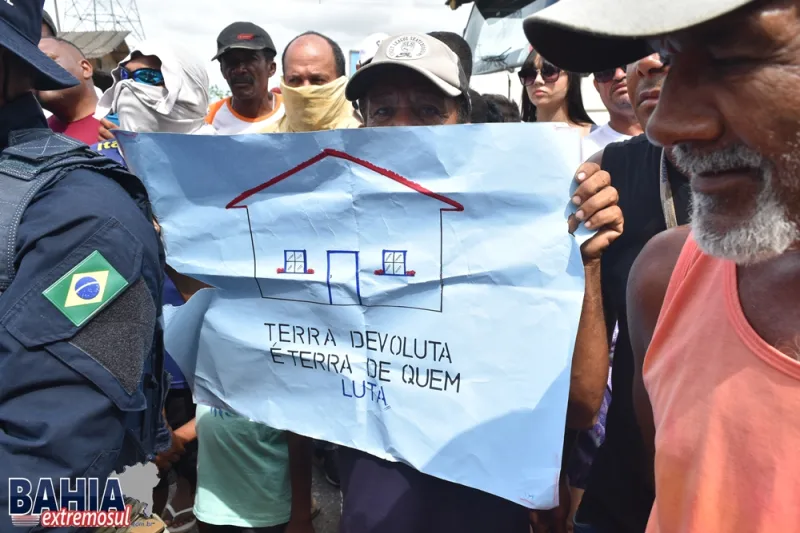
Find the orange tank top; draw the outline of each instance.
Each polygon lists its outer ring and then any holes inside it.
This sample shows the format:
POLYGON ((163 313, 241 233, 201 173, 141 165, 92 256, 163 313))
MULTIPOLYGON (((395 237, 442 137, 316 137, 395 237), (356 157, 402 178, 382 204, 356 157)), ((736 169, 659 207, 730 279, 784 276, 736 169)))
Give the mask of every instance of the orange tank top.
POLYGON ((656 452, 655 465, 656 498, 646 533, 763 533, 800 531, 800 364, 764 342, 747 322, 739 300, 735 264, 702 254, 690 235, 676 265, 643 368, 643 378, 653 408, 656 452))

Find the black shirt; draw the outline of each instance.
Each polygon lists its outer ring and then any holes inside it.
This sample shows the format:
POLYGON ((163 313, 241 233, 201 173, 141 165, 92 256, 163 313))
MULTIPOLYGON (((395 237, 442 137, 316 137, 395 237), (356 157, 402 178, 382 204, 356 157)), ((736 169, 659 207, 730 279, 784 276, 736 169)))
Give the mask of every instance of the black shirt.
MULTIPOLYGON (((605 148, 601 168, 610 173, 612 184, 619 192, 619 205, 625 218, 625 231, 602 256, 602 292, 607 323, 612 332, 615 322, 620 323, 612 371, 612 401, 608 410, 605 441, 594 460, 586 491, 576 518, 578 522, 591 524, 603 531, 626 533, 640 533, 645 531, 654 496, 646 480, 644 446, 635 416, 632 397, 633 357, 630 344, 626 311, 626 290, 628 277, 635 259, 651 238, 667 229, 660 198, 660 167, 661 149, 651 144, 643 134, 628 141, 610 144, 605 148)), ((673 196, 678 224, 688 224, 690 209, 689 181, 668 163, 668 174, 673 196)))

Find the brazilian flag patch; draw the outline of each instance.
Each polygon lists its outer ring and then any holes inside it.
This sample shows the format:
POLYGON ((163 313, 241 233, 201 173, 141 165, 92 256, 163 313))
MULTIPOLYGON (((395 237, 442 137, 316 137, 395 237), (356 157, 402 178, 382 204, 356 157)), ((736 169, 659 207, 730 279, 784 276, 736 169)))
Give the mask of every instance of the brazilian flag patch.
POLYGON ((44 296, 78 328, 89 320, 109 303, 127 287, 128 283, 98 251, 94 251, 80 263, 43 292, 44 296))

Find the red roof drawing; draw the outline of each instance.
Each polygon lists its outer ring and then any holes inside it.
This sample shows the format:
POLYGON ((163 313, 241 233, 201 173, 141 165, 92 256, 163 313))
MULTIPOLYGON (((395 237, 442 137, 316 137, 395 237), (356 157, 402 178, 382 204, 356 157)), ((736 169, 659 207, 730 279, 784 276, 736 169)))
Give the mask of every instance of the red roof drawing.
POLYGON ((463 205, 449 198, 431 191, 422 186, 407 179, 392 171, 377 166, 373 164, 340 151, 332 149, 324 149, 321 153, 285 172, 255 187, 244 192, 232 200, 226 207, 228 209, 248 207, 243 202, 250 197, 266 189, 315 164, 328 157, 335 157, 355 163, 395 181, 425 195, 449 205, 451 209, 442 209, 448 211, 464 211, 463 205))

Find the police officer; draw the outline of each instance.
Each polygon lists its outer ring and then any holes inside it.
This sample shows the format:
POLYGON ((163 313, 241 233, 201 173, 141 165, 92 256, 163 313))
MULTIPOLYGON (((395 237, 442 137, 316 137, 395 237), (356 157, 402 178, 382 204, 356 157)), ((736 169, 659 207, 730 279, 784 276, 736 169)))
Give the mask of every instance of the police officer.
POLYGON ((29 478, 35 490, 39 478, 99 477, 101 488, 113 472, 144 461, 169 448, 170 438, 162 417, 166 380, 163 370, 162 330, 159 324, 164 258, 142 183, 115 163, 90 151, 84 144, 50 132, 32 90, 61 90, 78 82, 39 50, 43 0, 0 0, 0 478, 0 531, 10 531, 8 477, 29 478))

